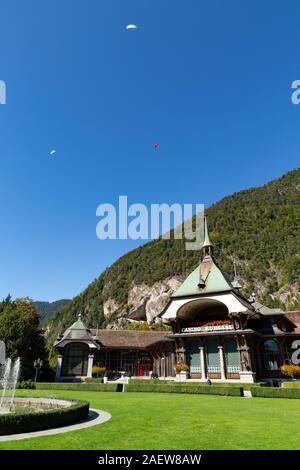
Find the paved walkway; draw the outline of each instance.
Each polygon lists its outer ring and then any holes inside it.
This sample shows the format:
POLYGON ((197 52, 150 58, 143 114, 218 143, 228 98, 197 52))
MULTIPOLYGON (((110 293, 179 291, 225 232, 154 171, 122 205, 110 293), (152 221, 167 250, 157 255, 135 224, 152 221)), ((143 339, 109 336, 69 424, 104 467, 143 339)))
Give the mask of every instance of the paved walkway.
POLYGON ((0 442, 5 442, 14 440, 18 440, 36 437, 48 436, 82 429, 101 424, 109 420, 112 416, 108 413, 104 411, 95 409, 90 409, 89 416, 85 420, 73 425, 45 430, 25 433, 0 436, 0 442))

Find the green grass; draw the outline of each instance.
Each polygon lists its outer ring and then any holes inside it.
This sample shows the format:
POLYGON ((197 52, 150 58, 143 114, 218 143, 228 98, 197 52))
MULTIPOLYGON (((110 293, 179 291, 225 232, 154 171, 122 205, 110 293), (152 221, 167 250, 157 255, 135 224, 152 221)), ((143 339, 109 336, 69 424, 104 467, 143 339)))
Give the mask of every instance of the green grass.
POLYGON ((282 387, 285 388, 300 388, 300 381, 292 382, 290 382, 286 381, 288 382, 283 382, 282 387))
POLYGON ((193 449, 300 449, 300 401, 291 399, 248 398, 182 394, 150 393, 114 393, 62 391, 21 390, 22 395, 62 397, 88 400, 91 406, 110 412, 112 416, 111 420, 101 425, 61 435, 28 439, 14 442, 0 443, 0 449, 140 449, 193 449))

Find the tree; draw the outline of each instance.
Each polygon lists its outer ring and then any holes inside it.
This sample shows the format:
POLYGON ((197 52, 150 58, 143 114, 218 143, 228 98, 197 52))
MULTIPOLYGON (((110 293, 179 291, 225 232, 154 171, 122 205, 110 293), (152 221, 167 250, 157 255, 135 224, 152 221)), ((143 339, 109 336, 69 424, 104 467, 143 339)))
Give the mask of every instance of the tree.
POLYGON ((15 359, 21 356, 22 364, 22 374, 25 379, 33 375, 33 362, 36 358, 45 356, 43 340, 39 326, 39 322, 37 313, 34 307, 29 301, 22 299, 14 301, 7 299, 0 304, 0 339, 6 344, 6 356, 15 359))

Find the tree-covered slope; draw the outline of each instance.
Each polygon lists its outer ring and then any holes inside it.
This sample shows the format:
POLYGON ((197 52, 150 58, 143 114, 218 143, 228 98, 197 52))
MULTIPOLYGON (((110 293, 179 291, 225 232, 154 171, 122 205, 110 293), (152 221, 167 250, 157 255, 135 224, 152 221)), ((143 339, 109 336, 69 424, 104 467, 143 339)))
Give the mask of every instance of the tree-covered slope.
MULTIPOLYGON (((215 244, 215 255, 221 268, 232 278, 232 256, 236 259, 241 282, 244 286, 244 292, 248 294, 255 290, 258 299, 271 306, 282 306, 288 308, 300 307, 300 169, 296 169, 263 186, 241 191, 225 198, 213 205, 207 210, 208 222, 211 238, 215 244)), ((79 313, 83 314, 86 323, 91 326, 105 326, 108 320, 104 317, 103 304, 108 299, 114 299, 120 309, 128 310, 128 293, 132 285, 146 284, 150 286, 157 282, 176 275, 185 276, 196 266, 199 258, 199 252, 185 250, 184 240, 160 240, 153 241, 130 252, 119 259, 93 282, 86 289, 63 308, 48 325, 50 341, 55 334, 70 324, 79 313)))
POLYGON ((62 299, 53 302, 41 301, 32 301, 32 302, 36 309, 39 315, 41 325, 43 325, 47 320, 50 316, 60 311, 64 305, 71 301, 68 299, 62 299))

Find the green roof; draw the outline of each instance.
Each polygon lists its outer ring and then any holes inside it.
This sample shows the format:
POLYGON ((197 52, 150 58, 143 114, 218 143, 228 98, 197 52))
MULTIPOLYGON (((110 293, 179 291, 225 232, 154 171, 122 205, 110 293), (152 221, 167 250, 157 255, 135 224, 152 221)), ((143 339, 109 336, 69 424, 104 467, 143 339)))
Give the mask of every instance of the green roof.
MULTIPOLYGON (((210 264, 208 273, 205 279, 204 277, 205 285, 203 288, 198 286, 200 278, 200 266, 197 267, 186 279, 183 283, 171 297, 180 297, 221 292, 227 291, 231 291, 233 288, 232 284, 229 282, 213 260, 210 264)), ((201 268, 201 275, 203 270, 201 268)), ((205 265, 202 262, 201 265, 205 265)))
POLYGON ((79 319, 71 325, 69 329, 72 330, 87 330, 87 328, 83 322, 82 322, 81 318, 77 318, 79 319))

